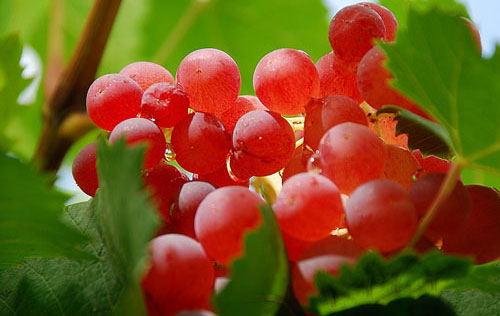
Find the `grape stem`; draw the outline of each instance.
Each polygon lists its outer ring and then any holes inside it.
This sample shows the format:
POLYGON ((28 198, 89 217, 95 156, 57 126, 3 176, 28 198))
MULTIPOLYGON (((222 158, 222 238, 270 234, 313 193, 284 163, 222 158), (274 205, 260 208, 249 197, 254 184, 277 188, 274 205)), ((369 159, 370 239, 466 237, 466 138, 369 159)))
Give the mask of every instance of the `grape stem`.
MULTIPOLYGON (((35 162, 40 169, 46 171, 56 171, 60 166, 65 155, 73 143, 94 127, 92 123, 86 114, 85 103, 87 91, 95 77, 110 33, 117 13, 122 0, 95 0, 80 38, 68 64, 62 73, 56 69, 56 61, 50 61, 49 66, 52 65, 53 70, 48 70, 46 76, 57 75, 55 79, 48 78, 45 80, 57 80, 52 89, 50 82, 46 84, 47 97, 42 110, 43 122, 42 133, 34 157, 35 162)), ((58 38, 62 21, 51 23, 49 54, 57 58, 61 38, 58 38)), ((54 2, 52 16, 61 17, 62 7, 54 2)))
POLYGON ((437 215, 440 207, 452 193, 455 187, 461 171, 463 164, 462 160, 458 159, 453 163, 451 168, 447 174, 441 186, 437 195, 431 204, 428 210, 417 228, 416 232, 413 236, 410 242, 408 243, 407 248, 411 249, 416 245, 430 224, 434 219, 437 215))

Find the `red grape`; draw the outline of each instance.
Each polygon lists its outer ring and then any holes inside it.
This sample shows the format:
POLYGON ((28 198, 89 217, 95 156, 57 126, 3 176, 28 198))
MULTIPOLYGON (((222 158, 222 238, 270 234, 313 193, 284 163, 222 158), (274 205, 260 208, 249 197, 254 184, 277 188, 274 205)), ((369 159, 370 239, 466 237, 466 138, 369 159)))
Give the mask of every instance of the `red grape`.
POLYGON ((340 124, 328 130, 321 140, 318 148, 321 162, 323 167, 323 174, 332 180, 337 186, 342 193, 348 194, 352 192, 355 188, 364 183, 382 177, 386 158, 385 147, 381 139, 376 136, 367 126, 349 122, 340 124))
POLYGON ((385 41, 395 41, 398 25, 398 23, 394 15, 390 10, 385 7, 375 3, 368 2, 358 3, 361 5, 367 7, 377 12, 383 20, 386 32, 385 41))
POLYGON ((365 248, 373 248, 381 252, 389 252, 403 247, 411 238, 416 231, 418 219, 417 212, 410 196, 406 190, 394 182, 384 179, 367 182, 356 189, 351 195, 347 202, 345 212, 348 229, 355 242, 365 248))
MULTIPOLYGON (((461 181, 457 181, 454 189, 451 194, 440 207, 436 216, 425 232, 425 236, 434 241, 451 233, 463 227, 471 211, 471 201, 468 193, 461 181)), ((414 203, 419 216, 423 217, 427 212, 434 199, 436 198, 446 175, 438 173, 431 173, 419 178, 411 187, 409 192, 414 203)))
POLYGON ((141 61, 143 62, 135 62, 128 65, 121 70, 119 74, 129 77, 133 80, 140 86, 143 91, 145 91, 152 85, 156 83, 165 83, 174 84, 174 79, 170 72, 160 65, 150 62, 141 61))
POLYGON ((98 181, 98 176, 96 166, 96 143, 94 142, 87 145, 82 149, 78 153, 73 161, 72 170, 73 177, 75 181, 82 191, 91 196, 94 197, 97 190, 99 186, 98 181))
POLYGON ((226 163, 226 158, 231 147, 230 136, 225 130, 222 122, 212 114, 200 112, 196 112, 188 115, 187 117, 174 127, 171 137, 171 144, 176 155, 176 159, 180 166, 191 172, 201 174, 213 172, 226 163))
POLYGON ((240 74, 237 64, 229 55, 222 51, 211 48, 204 48, 192 52, 183 59, 180 64, 177 71, 177 82, 188 95, 190 102, 190 107, 196 111, 206 112, 214 114, 222 113, 232 107, 236 100, 240 90, 241 81, 240 74))
POLYGON ((264 201, 255 193, 246 188, 239 186, 230 186, 217 189, 206 196, 199 206, 195 218, 195 229, 196 235, 209 257, 224 264, 229 264, 234 259, 243 254, 243 244, 245 232, 256 228, 261 223, 261 217, 259 206, 264 201))
POLYGON ((418 149, 412 152, 413 156, 417 159, 422 168, 417 174, 417 178, 421 177, 428 173, 447 173, 451 167, 451 162, 447 160, 442 159, 435 156, 430 155, 424 158, 422 154, 418 149))
POLYGON ((249 183, 248 179, 242 180, 234 179, 229 175, 226 163, 219 168, 211 173, 200 175, 196 175, 192 178, 202 181, 205 181, 211 184, 217 188, 221 187, 238 185, 241 186, 248 187, 249 183))
POLYGON ((282 48, 269 53, 260 60, 254 72, 253 83, 256 94, 263 104, 272 111, 285 115, 296 115, 304 112, 304 107, 312 97, 318 97, 320 87, 319 80, 319 76, 315 66, 310 57, 302 51, 282 48))
POLYGON ((295 136, 292 128, 288 122, 277 113, 268 111, 257 110, 244 114, 238 121, 233 132, 233 145, 235 152, 231 158, 231 167, 234 173, 238 178, 245 179, 247 176, 241 176, 242 173, 247 173, 251 176, 265 176, 276 172, 285 167, 287 163, 291 160, 295 147, 295 136), (244 172, 240 171, 248 170, 244 172))
POLYGON ((332 235, 330 235, 314 243, 303 252, 300 258, 300 260, 326 255, 339 255, 353 258, 357 258, 361 256, 366 250, 362 248, 351 239, 346 238, 332 235))
POLYGON ((319 59, 316 65, 320 81, 320 97, 323 98, 329 95, 344 95, 353 99, 360 103, 363 101, 358 89, 357 82, 357 74, 358 62, 346 62, 337 57, 334 52, 330 52, 319 59))
POLYGON ((128 77, 118 74, 108 74, 96 79, 89 88, 86 99, 86 106, 89 116, 96 125, 104 130, 111 131, 117 124, 126 119, 136 117, 140 110, 141 102, 143 91, 137 83, 128 77))
POLYGON ((191 238, 176 234, 167 234, 153 239, 150 244, 151 259, 149 269, 142 281, 142 286, 149 315, 173 315, 184 310, 205 309, 209 308, 209 304, 215 278, 212 263, 207 257, 200 244, 191 238))
POLYGON ((444 237, 442 249, 445 253, 449 253, 467 255, 474 257, 476 263, 481 264, 500 259, 500 194, 496 189, 475 185, 469 185, 465 187, 471 197, 471 213, 462 228, 454 230, 452 233, 444 237))
POLYGON ((386 37, 386 30, 383 20, 377 12, 363 5, 348 6, 337 12, 330 24, 329 31, 329 40, 332 48, 336 55, 340 58, 347 61, 360 61, 365 54, 374 46, 374 39, 382 39, 386 37))
POLYGON ((292 237, 299 239, 313 241, 319 240, 329 235, 331 231, 339 226, 344 215, 342 202, 337 187, 327 178, 318 174, 310 173, 301 173, 293 176, 285 182, 273 206, 278 221, 282 230, 292 237))
POLYGON ((232 133, 237 122, 243 115, 251 111, 256 110, 268 110, 260 101, 257 97, 249 95, 238 96, 238 97, 234 105, 223 113, 219 115, 220 120, 222 121, 227 132, 232 133))
POLYGON ((285 167, 283 171, 282 178, 283 184, 288 179, 294 175, 300 173, 308 171, 307 168, 309 157, 310 159, 313 154, 314 153, 307 149, 305 149, 303 145, 296 148, 293 155, 291 160, 285 167))
POLYGON ((187 96, 179 87, 166 83, 155 83, 148 88, 144 93, 142 97, 141 110, 141 117, 152 119, 159 127, 168 128, 172 127, 181 121, 188 114, 189 100, 187 96))
POLYGON ((384 174, 385 178, 393 181, 399 184, 405 188, 405 189, 409 189, 413 182, 413 175, 421 168, 419 163, 410 152, 406 149, 398 146, 386 144, 386 163, 384 169, 384 174))
POLYGON ((306 108, 306 116, 304 126, 305 137, 304 138, 304 143, 314 150, 316 150, 322 137, 328 129, 345 122, 351 122, 363 125, 368 126, 367 118, 364 112, 356 101, 348 97, 340 95, 331 95, 322 100, 318 100, 315 102, 310 102, 306 108))
POLYGON ((199 205, 206 196, 215 189, 212 185, 206 182, 198 181, 193 181, 184 184, 181 189, 174 207, 170 215, 171 221, 177 228, 178 232, 193 238, 196 238, 194 230, 194 218, 199 205))
POLYGON ((186 183, 189 179, 186 175, 177 168, 165 162, 162 162, 151 169, 147 170, 143 176, 144 182, 146 186, 151 192, 153 201, 157 204, 158 210, 163 220, 170 223, 170 208, 184 183, 186 183))
POLYGON ((164 157, 166 148, 166 142, 164 134, 158 126, 149 120, 142 118, 131 118, 126 120, 125 120, 115 126, 109 137, 110 144, 116 142, 119 138, 124 137, 128 145, 137 144, 146 144, 146 151, 143 166, 146 169, 153 167, 161 161, 164 157))
POLYGON ((295 238, 291 236, 282 230, 281 231, 282 238, 285 246, 288 257, 289 260, 294 262, 298 261, 301 256, 314 242, 312 241, 308 241, 295 238))

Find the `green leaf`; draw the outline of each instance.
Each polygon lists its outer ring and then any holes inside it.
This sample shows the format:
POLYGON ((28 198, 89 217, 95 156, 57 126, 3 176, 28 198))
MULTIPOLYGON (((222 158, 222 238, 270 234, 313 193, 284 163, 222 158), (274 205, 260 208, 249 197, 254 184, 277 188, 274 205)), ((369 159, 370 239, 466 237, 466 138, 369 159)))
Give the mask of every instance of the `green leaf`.
POLYGON ((387 65, 395 77, 394 86, 417 103, 441 123, 450 136, 451 144, 461 163, 473 168, 486 170, 500 174, 500 107, 498 103, 500 96, 500 49, 492 59, 483 59, 468 28, 460 16, 460 10, 444 10, 437 0, 429 1, 425 9, 413 4, 409 11, 407 28, 400 31, 396 43, 379 43, 389 56, 387 65))
POLYGON ((95 212, 99 229, 108 251, 112 257, 115 273, 122 278, 125 288, 117 307, 117 314, 124 315, 140 315, 145 314, 142 296, 135 293, 141 293, 140 284, 141 277, 144 270, 147 257, 147 248, 150 240, 154 237, 159 221, 156 211, 149 203, 149 196, 147 192, 142 190, 143 186, 140 174, 144 152, 144 147, 126 147, 123 139, 110 147, 101 137, 97 144, 97 166, 99 177, 99 189, 96 195, 95 212))
POLYGON ((74 229, 64 224, 61 220, 64 204, 68 197, 64 194, 49 187, 50 183, 48 177, 38 175, 33 166, 21 162, 0 152, 0 173, 2 177, 2 190, 0 190, 0 269, 4 269, 22 262, 25 257, 51 257, 66 256, 72 258, 89 258, 79 247, 86 242, 87 238, 74 229))
POLYGON ((245 255, 241 258, 234 261, 232 268, 231 280, 215 298, 216 309, 220 316, 237 316, 274 315, 282 303, 286 293, 288 281, 288 264, 283 243, 281 238, 280 231, 272 210, 269 206, 262 206, 261 211, 263 222, 258 230, 247 235, 246 240, 245 255))
POLYGON ((10 147, 6 133, 6 129, 11 117, 18 107, 17 99, 22 90, 27 86, 28 81, 22 78, 22 68, 19 66, 22 50, 19 40, 18 35, 14 34, 1 38, 0 39, 0 146, 7 150, 10 147))
POLYGON ((450 143, 449 136, 442 126, 413 113, 394 106, 387 106, 377 111, 377 115, 382 114, 387 114, 394 115, 394 120, 397 120, 396 131, 396 135, 404 134, 408 134, 408 147, 413 150, 420 149, 423 155, 433 155, 448 160, 454 155, 448 144, 450 143))
POLYGON ((92 201, 69 205, 65 211, 65 220, 82 233, 88 236, 91 240, 85 247, 86 252, 98 260, 77 262, 66 258, 48 259, 26 259, 19 268, 14 268, 0 272, 0 315, 109 315, 113 310, 123 285, 114 273, 109 255, 96 227, 94 209, 90 206, 92 201))
POLYGON ((316 277, 316 285, 319 291, 317 296, 310 297, 310 307, 312 311, 320 315, 326 315, 354 307, 358 305, 373 304, 387 304, 395 299, 404 298, 416 298, 424 294, 437 295, 457 278, 463 277, 469 270, 471 264, 468 260, 445 256, 436 252, 428 254, 421 258, 413 254, 407 253, 386 261, 375 253, 368 253, 359 259, 355 266, 343 265, 339 277, 335 278, 323 272, 318 273, 316 277))

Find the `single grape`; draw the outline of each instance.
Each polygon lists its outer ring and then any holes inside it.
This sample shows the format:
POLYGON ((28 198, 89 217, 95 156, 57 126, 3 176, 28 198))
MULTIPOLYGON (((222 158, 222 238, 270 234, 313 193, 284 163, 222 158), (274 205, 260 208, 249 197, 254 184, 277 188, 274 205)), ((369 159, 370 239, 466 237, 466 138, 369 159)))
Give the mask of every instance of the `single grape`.
POLYGON ((413 182, 413 176, 421 167, 416 159, 409 150, 395 145, 386 145, 386 161, 384 169, 384 177, 395 182, 399 184, 406 189, 409 189, 413 182))
POLYGON ((288 180, 291 176, 304 172, 308 172, 307 167, 309 158, 313 155, 313 152, 307 149, 305 149, 303 145, 296 148, 293 155, 291 160, 285 167, 283 171, 282 178, 283 183, 288 180))
POLYGON ((232 133, 237 122, 243 115, 251 111, 256 110, 268 110, 260 101, 257 97, 249 95, 238 96, 238 97, 234 105, 230 108, 218 116, 223 123, 227 132, 232 133))
POLYGON ((334 52, 330 52, 317 60, 316 67, 319 75, 320 83, 320 92, 319 96, 323 98, 329 95, 343 95, 351 98, 355 100, 360 104, 363 100, 358 90, 357 81, 357 70, 359 63, 357 62, 347 62, 337 57, 334 52))
POLYGON ((173 127, 188 115, 189 100, 187 96, 180 88, 168 83, 155 83, 148 88, 144 93, 142 97, 141 108, 141 117, 151 119, 160 127, 165 128, 173 127))
POLYGON ((304 125, 304 130, 305 136, 303 142, 313 150, 317 149, 320 141, 325 132, 331 128, 342 123, 349 122, 357 123, 363 125, 368 126, 367 118, 364 112, 356 101, 348 97, 340 95, 331 95, 322 100, 318 100, 315 102, 310 102, 306 108, 306 115, 304 125))
POLYGON ((386 32, 385 41, 395 41, 398 25, 398 23, 395 16, 390 10, 385 7, 375 3, 369 2, 358 3, 361 5, 367 7, 377 12, 383 20, 386 32))
POLYGON ((107 74, 95 80, 89 88, 86 98, 86 107, 90 118, 97 126, 104 130, 111 131, 117 124, 126 119, 136 117, 140 110, 141 102, 143 91, 137 83, 128 77, 118 74, 107 74))
MULTIPOLYGON (((429 226, 424 234, 428 238, 434 241, 451 233, 463 227, 471 211, 471 201, 468 193, 461 181, 457 181, 454 189, 450 196, 441 205, 436 216, 429 226)), ((437 173, 431 173, 419 178, 411 187, 409 192, 419 216, 423 217, 427 212, 433 201, 437 196, 441 186, 446 176, 445 174, 437 173)))
POLYGON ((225 130, 222 122, 212 114, 200 112, 196 112, 190 114, 174 127, 171 137, 171 144, 176 155, 176 159, 181 167, 191 172, 201 174, 209 173, 213 172, 226 163, 226 158, 231 147, 230 136, 225 130))
POLYGON ((191 238, 177 234, 168 234, 154 238, 150 244, 150 266, 142 281, 142 287, 144 294, 147 308, 149 315, 174 315, 180 311, 187 310, 208 309, 215 278, 212 263, 208 258, 200 244, 191 238))
POLYGON ((135 62, 128 65, 121 70, 120 74, 128 77, 135 81, 139 85, 144 92, 152 85, 156 83, 163 83, 174 84, 174 79, 170 72, 166 69, 160 65, 150 62, 140 61, 142 62, 135 62))
POLYGON ((355 188, 364 183, 381 177, 383 174, 386 157, 385 147, 381 139, 376 136, 367 126, 349 122, 337 125, 326 132, 321 140, 318 148, 321 162, 323 167, 323 174, 335 183, 341 192, 345 194, 350 194, 355 188))
POLYGON ((343 207, 339 192, 336 186, 327 178, 318 174, 310 173, 301 173, 293 176, 285 182, 273 206, 278 221, 282 230, 292 237, 303 240, 314 241, 319 240, 329 235, 331 231, 339 226, 344 214, 343 207))
POLYGON ((72 166, 72 171, 73 177, 75 181, 82 191, 91 196, 94 197, 97 190, 99 186, 98 181, 98 175, 96 167, 96 143, 92 142, 81 149, 75 157, 72 166))
POLYGON ((269 53, 260 60, 255 70, 253 78, 254 89, 257 96, 269 110, 285 115, 296 115, 304 112, 304 107, 312 97, 318 97, 320 86, 318 73, 314 64, 309 56, 302 51, 283 48, 269 53))
POLYGON ((338 57, 346 61, 355 62, 359 62, 363 57, 374 45, 374 39, 382 39, 386 37, 386 31, 384 23, 382 19, 378 13, 370 8, 359 4, 348 6, 337 12, 330 24, 329 29, 329 39, 332 49, 338 57))
POLYGON ((237 64, 229 55, 222 51, 211 48, 204 48, 192 52, 183 59, 179 65, 177 72, 177 82, 188 95, 190 102, 190 107, 196 111, 217 114, 222 113, 233 106, 240 91, 241 82, 240 73, 237 64))
POLYGON ((389 252, 403 247, 409 241, 416 231, 418 220, 417 212, 408 192, 402 187, 396 183, 385 179, 369 181, 356 189, 351 195, 347 202, 345 212, 348 229, 355 242, 364 248, 372 248, 382 252, 389 252))
POLYGON ((238 185, 241 186, 248 187, 249 183, 248 179, 242 180, 236 179, 236 177, 231 177, 228 171, 226 163, 219 168, 211 173, 199 175, 196 175, 192 178, 198 180, 207 182, 211 184, 217 188, 221 187, 238 185))
POLYGON ((386 59, 386 57, 379 47, 374 47, 369 51, 368 51, 359 64, 357 75, 357 82, 359 91, 366 102, 376 109, 380 109, 383 105, 396 105, 408 110, 421 116, 426 118, 430 118, 419 106, 404 96, 394 88, 389 85, 389 81, 393 79, 392 75, 383 65, 386 59))
POLYGON ((166 142, 164 134, 158 126, 149 120, 142 118, 132 118, 123 121, 115 126, 109 137, 109 142, 112 143, 116 142, 120 137, 125 137, 127 145, 142 144, 146 144, 146 151, 143 164, 143 168, 146 169, 153 167, 157 164, 164 158, 166 147, 166 142))
POLYGON ((256 193, 252 192, 248 189, 240 186, 230 186, 217 189, 206 196, 199 206, 195 216, 195 231, 196 235, 209 257, 224 264, 230 264, 232 260, 243 254, 243 245, 245 232, 255 229, 261 223, 261 217, 259 206, 263 201, 256 193))
POLYGON ((308 241, 295 238, 291 236, 282 230, 281 231, 282 238, 286 249, 287 255, 289 260, 293 262, 297 262, 303 253, 305 251, 315 242, 311 241, 308 241))
POLYGON ((284 168, 291 159, 295 148, 295 136, 292 128, 288 122, 277 113, 268 111, 256 110, 245 114, 237 122, 233 132, 233 147, 235 152, 231 158, 231 168, 233 172, 238 178, 245 179, 247 176, 241 176, 242 172, 237 172, 246 169, 251 176, 265 176, 276 172, 284 168))
POLYGON ((170 222, 170 209, 184 184, 190 180, 185 174, 177 168, 163 161, 154 167, 148 170, 143 175, 143 179, 146 187, 152 194, 152 199, 156 204, 159 212, 162 218, 165 222, 170 222))
POLYGON ((443 252, 457 254, 472 256, 475 260, 476 264, 482 264, 500 259, 500 193, 495 189, 477 185, 469 185, 465 187, 469 194, 471 199, 471 213, 461 229, 457 229, 443 238, 443 244, 442 248, 443 252))
POLYGON ((206 182, 198 181, 192 181, 184 184, 181 189, 174 207, 170 215, 171 221, 177 228, 178 232, 193 238, 197 238, 194 231, 194 218, 199 205, 206 196, 211 192, 215 190, 215 187, 206 182))

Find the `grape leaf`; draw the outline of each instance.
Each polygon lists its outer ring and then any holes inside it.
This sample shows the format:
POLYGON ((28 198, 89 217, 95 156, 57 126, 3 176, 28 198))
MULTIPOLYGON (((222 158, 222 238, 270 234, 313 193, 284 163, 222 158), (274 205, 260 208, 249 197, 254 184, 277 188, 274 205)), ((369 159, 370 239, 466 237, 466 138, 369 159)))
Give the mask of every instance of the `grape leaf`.
POLYGON ((95 211, 98 227, 108 251, 111 255, 116 275, 120 276, 125 287, 117 307, 117 313, 121 315, 140 315, 145 314, 142 295, 136 293, 141 293, 140 281, 146 262, 148 242, 154 237, 159 221, 156 211, 149 203, 149 194, 142 190, 143 185, 140 175, 144 151, 144 147, 126 148, 124 139, 109 147, 101 137, 97 144, 97 167, 99 175, 99 189, 96 195, 95 211))
POLYGON ((21 78, 22 70, 19 64, 22 50, 19 40, 18 35, 14 34, 0 38, 0 111, 0 146, 7 150, 10 146, 5 131, 6 127, 10 120, 11 115, 16 111, 17 99, 22 90, 26 87, 28 81, 21 78))
POLYGON ((87 239, 75 229, 64 224, 61 220, 64 202, 67 200, 68 196, 50 188, 48 177, 38 175, 33 166, 21 162, 0 151, 0 172, 3 184, 0 193, 0 269, 4 269, 22 262, 25 257, 50 257, 67 256, 73 258, 88 258, 88 255, 81 251, 81 245, 85 243, 87 239))
POLYGON ((241 258, 235 260, 232 267, 231 280, 215 298, 216 309, 219 316, 234 316, 274 315, 282 303, 287 290, 288 278, 288 265, 283 243, 281 239, 280 231, 272 210, 269 206, 262 206, 261 211, 263 222, 257 231, 249 233, 246 237, 245 255, 241 258))
POLYGON ((408 134, 408 147, 413 150, 420 149, 423 155, 433 155, 448 160, 453 156, 453 152, 448 145, 450 141, 447 133, 442 126, 413 113, 394 106, 386 106, 377 111, 377 115, 384 114, 394 115, 394 120, 397 120, 396 131, 396 135, 404 134, 408 134))
POLYGON ((87 235, 91 239, 85 248, 86 252, 98 260, 77 262, 66 258, 46 259, 26 259, 19 268, 14 268, 0 272, 0 315, 107 315, 111 314, 123 285, 114 273, 109 254, 101 239, 96 227, 94 210, 90 205, 92 201, 69 205, 64 212, 64 219, 83 234, 87 235))
POLYGON ((471 264, 468 260, 445 256, 437 252, 433 252, 421 257, 409 253, 400 255, 386 262, 377 253, 368 253, 358 260, 355 266, 344 265, 341 269, 339 276, 335 278, 323 272, 317 273, 315 281, 320 294, 310 297, 310 309, 320 315, 325 315, 366 304, 387 304, 395 299, 404 298, 416 298, 424 294, 437 295, 448 286, 453 283, 454 279, 462 277, 468 273, 471 264))
POLYGON ((458 156, 457 160, 469 167, 481 169, 500 174, 500 107, 497 102, 500 97, 500 50, 490 59, 483 59, 467 26, 461 18, 461 10, 444 10, 437 0, 432 0, 424 9, 412 4, 409 11, 407 28, 399 31, 396 43, 380 43, 388 57, 387 66, 395 76, 394 86, 417 103, 435 118, 447 131, 450 137, 451 145, 458 156))

